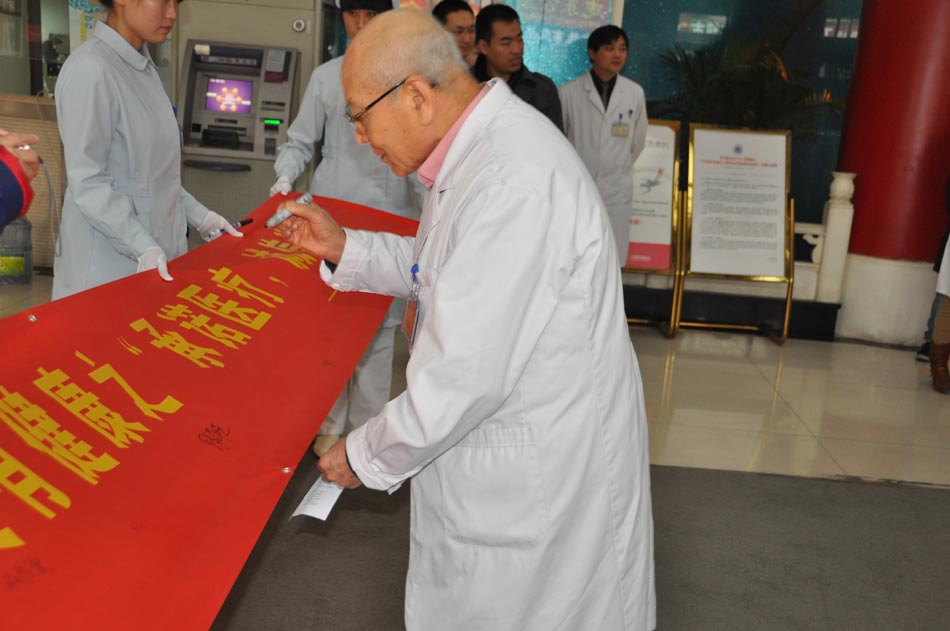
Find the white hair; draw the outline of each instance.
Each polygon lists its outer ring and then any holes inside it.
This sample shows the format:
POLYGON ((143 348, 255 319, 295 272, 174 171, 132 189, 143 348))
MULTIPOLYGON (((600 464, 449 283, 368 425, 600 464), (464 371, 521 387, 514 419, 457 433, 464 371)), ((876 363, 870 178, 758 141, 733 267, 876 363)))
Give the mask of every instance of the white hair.
POLYGON ((383 87, 393 84, 411 75, 420 75, 428 80, 434 86, 443 85, 459 73, 469 74, 469 70, 451 34, 429 16, 422 16, 432 22, 433 28, 423 29, 413 29, 408 37, 387 43, 384 54, 379 56, 368 72, 369 79, 383 87))

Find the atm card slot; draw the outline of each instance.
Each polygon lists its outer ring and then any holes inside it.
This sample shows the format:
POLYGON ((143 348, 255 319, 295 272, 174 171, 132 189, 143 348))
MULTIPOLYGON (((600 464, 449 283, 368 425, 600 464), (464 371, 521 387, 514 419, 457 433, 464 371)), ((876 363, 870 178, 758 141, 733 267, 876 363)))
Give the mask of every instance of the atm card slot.
POLYGON ((240 145, 240 136, 237 130, 229 129, 220 129, 209 127, 202 130, 200 144, 204 147, 210 147, 230 149, 239 149, 240 145))

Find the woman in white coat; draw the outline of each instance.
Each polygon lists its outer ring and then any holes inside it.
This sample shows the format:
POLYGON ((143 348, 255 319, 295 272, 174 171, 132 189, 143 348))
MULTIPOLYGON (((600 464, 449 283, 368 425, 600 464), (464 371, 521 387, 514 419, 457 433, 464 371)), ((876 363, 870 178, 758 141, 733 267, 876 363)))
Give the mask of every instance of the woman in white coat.
MULTIPOLYGON (((279 147, 275 167, 277 179, 270 192, 288 194, 293 183, 314 157, 314 145, 322 140, 322 158, 315 171, 309 187, 313 194, 352 202, 406 217, 415 217, 412 178, 394 176, 367 147, 361 146, 355 141, 353 129, 344 117, 345 108, 340 81, 340 69, 343 58, 339 57, 318 66, 312 73, 297 115, 288 130, 288 141, 279 147)), ((321 427, 313 449, 318 457, 343 434, 377 413, 389 398, 391 380, 395 330, 406 306, 402 300, 394 300, 390 310, 321 427)), ((392 8, 392 0, 339 0, 338 5, 342 11, 344 24, 348 37, 352 38, 375 16, 392 8)), ((423 191, 421 184, 415 191, 423 191)))
POLYGON ((625 265, 627 259, 633 190, 633 164, 644 148, 648 125, 644 92, 639 85, 619 74, 626 62, 629 41, 625 32, 617 26, 609 25, 594 30, 588 38, 588 54, 592 64, 591 70, 561 87, 559 91, 563 110, 564 131, 594 179, 609 215, 621 266, 625 265))
POLYGON ((187 252, 186 230, 189 224, 207 238, 222 231, 241 236, 226 219, 202 205, 182 187, 180 173, 181 138, 174 112, 145 43, 163 43, 177 20, 179 0, 99 0, 109 9, 106 23, 97 22, 91 36, 68 57, 56 84, 56 109, 64 150, 67 181, 60 234, 56 250, 52 296, 53 300, 145 270, 156 269, 163 279, 171 281, 166 262, 187 252))
POLYGON ((640 375, 623 312, 619 270, 606 216, 593 182, 566 140, 541 113, 514 95, 502 79, 480 85, 471 77, 450 35, 421 12, 406 10, 380 16, 354 40, 343 64, 343 87, 355 111, 390 91, 356 121, 358 135, 399 175, 417 170, 429 189, 416 238, 340 229, 318 208, 287 204, 297 216, 280 227, 295 244, 337 265, 331 276, 325 265, 320 272, 332 287, 410 297, 414 306, 404 325, 412 334, 406 391, 329 450, 317 463, 327 479, 344 485, 393 490, 411 477, 412 516, 405 616, 408 631, 549 631, 553 630, 648 631, 656 626, 647 428, 640 375))

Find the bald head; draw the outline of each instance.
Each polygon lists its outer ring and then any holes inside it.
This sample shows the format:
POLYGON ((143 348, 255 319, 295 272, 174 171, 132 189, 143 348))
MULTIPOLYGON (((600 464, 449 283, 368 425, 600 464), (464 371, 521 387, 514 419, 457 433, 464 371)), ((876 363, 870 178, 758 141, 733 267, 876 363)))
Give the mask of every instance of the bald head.
POLYGON ((354 37, 345 55, 341 71, 343 94, 347 105, 357 118, 354 122, 357 141, 371 146, 375 154, 398 175, 406 175, 418 169, 480 90, 480 85, 471 75, 451 35, 436 21, 418 10, 405 9, 388 12, 375 17, 354 37))
POLYGON ((390 85, 408 75, 420 75, 435 85, 448 87, 458 79, 469 75, 468 66, 463 60, 453 39, 436 20, 418 10, 412 9, 401 9, 380 14, 353 39, 346 53, 343 64, 343 74, 347 71, 378 88, 390 85))

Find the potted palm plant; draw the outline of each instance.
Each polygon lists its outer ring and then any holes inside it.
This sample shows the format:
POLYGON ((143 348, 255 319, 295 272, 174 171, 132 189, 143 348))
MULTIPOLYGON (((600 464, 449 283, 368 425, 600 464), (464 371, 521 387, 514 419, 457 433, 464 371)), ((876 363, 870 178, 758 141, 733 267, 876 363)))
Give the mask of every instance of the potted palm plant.
MULTIPOLYGON (((669 97, 648 103, 650 117, 680 120, 684 129, 691 123, 708 123, 727 127, 763 130, 790 130, 794 142, 817 135, 825 117, 843 112, 844 102, 833 98, 827 90, 817 91, 810 84, 812 73, 789 67, 783 62, 783 54, 789 42, 823 0, 802 0, 785 15, 773 10, 773 19, 754 33, 729 25, 715 42, 698 49, 689 49, 679 45, 660 55, 661 62, 667 69, 676 89, 669 97)), ((680 156, 688 156, 688 134, 682 134, 680 156)), ((684 189, 688 170, 682 167, 680 186, 684 189)))
POLYGON ((651 116, 742 128, 791 130, 793 138, 815 133, 819 119, 828 111, 840 112, 844 103, 832 98, 826 89, 819 93, 810 86, 811 73, 787 67, 782 58, 786 46, 808 17, 825 0, 803 0, 786 16, 774 12, 773 24, 765 24, 761 33, 748 33, 728 25, 715 42, 695 50, 676 45, 669 51, 660 55, 661 62, 668 70, 677 89, 669 97, 651 103, 651 116))

